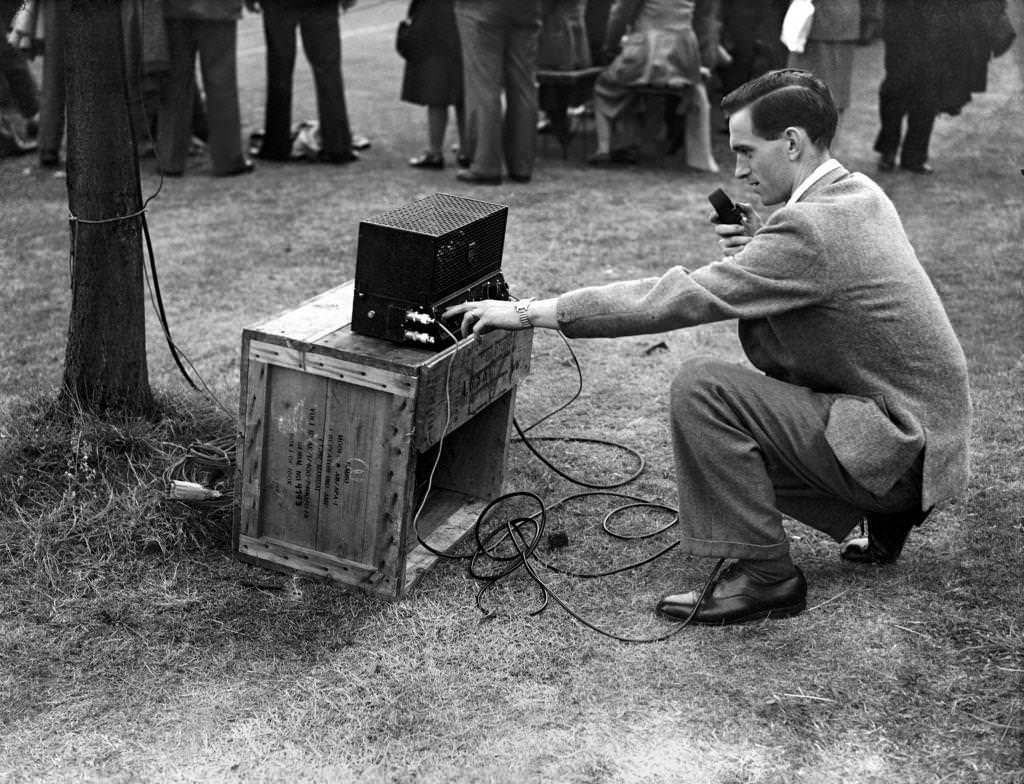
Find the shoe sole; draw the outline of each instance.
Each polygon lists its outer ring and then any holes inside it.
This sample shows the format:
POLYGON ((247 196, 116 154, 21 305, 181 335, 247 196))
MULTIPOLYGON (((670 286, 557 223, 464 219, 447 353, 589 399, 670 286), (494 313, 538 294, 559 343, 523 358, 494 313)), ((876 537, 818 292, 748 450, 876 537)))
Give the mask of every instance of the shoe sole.
POLYGON ((778 608, 774 608, 749 614, 735 619, 725 619, 714 621, 703 621, 695 618, 690 622, 695 625, 710 626, 720 626, 741 624, 766 619, 782 619, 798 615, 806 609, 806 600, 796 604, 778 608))

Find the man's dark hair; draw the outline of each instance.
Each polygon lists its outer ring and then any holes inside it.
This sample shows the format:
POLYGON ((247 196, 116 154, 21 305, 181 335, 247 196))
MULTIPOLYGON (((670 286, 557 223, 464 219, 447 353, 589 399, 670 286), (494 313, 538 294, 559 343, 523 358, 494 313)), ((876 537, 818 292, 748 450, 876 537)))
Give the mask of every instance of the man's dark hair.
POLYGON ((721 101, 722 111, 728 116, 750 106, 753 131, 763 138, 773 140, 779 138, 787 127, 803 127, 813 143, 826 149, 831 143, 837 128, 838 114, 831 92, 823 81, 809 72, 797 69, 781 69, 771 71, 745 83, 728 94, 721 101))

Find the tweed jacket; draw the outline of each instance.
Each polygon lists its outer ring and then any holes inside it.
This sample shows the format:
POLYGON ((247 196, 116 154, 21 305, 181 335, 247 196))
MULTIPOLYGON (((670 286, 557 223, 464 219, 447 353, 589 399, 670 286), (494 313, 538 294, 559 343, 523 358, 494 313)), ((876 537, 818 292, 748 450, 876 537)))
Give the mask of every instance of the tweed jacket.
POLYGON ((571 291, 558 298, 557 316, 561 330, 569 337, 607 337, 658 332, 719 320, 738 319, 739 339, 750 362, 769 376, 833 396, 825 437, 841 464, 859 484, 875 494, 885 494, 923 451, 922 509, 960 492, 967 482, 970 405, 965 356, 934 287, 919 262, 890 199, 869 177, 839 168, 815 183, 796 203, 779 208, 739 253, 695 270, 672 267, 663 276, 571 291))

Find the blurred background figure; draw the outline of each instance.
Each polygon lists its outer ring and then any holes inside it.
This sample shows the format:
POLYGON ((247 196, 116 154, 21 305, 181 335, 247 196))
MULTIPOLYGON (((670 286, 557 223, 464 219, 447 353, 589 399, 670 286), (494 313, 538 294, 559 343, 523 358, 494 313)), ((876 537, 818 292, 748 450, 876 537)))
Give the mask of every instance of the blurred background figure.
POLYGON ((617 0, 611 10, 605 38, 606 58, 610 62, 595 84, 594 105, 598 150, 587 160, 594 165, 638 162, 638 113, 645 99, 632 88, 647 86, 688 88, 688 99, 677 106, 683 117, 687 165, 700 170, 719 171, 711 151, 710 130, 710 105, 704 82, 717 61, 718 49, 713 2, 706 0, 617 0))
POLYGON ((470 167, 457 172, 456 179, 471 184, 496 185, 502 182, 503 164, 512 182, 527 182, 531 179, 536 155, 536 130, 538 114, 538 100, 535 80, 538 40, 541 24, 540 0, 456 0, 455 11, 462 51, 465 99, 464 155, 470 159, 470 167))
POLYGON ((426 107, 427 121, 427 146, 421 153, 408 161, 411 167, 429 169, 443 169, 445 165, 443 150, 450 106, 454 107, 459 141, 457 162, 462 169, 469 166, 469 159, 463 157, 464 98, 461 49, 454 9, 455 0, 412 0, 407 11, 409 26, 406 47, 400 52, 406 61, 400 97, 402 101, 426 107))
POLYGON ((192 141, 196 83, 195 77, 196 59, 198 54, 203 89, 206 95, 209 130, 208 147, 214 176, 231 176, 251 172, 253 167, 243 152, 237 73, 237 24, 242 12, 242 0, 163 0, 168 48, 169 68, 158 111, 157 151, 161 172, 168 176, 182 176, 192 141))
POLYGON ((585 24, 592 63, 598 65, 608 65, 601 59, 604 55, 604 45, 609 15, 613 0, 586 0, 585 19, 585 24))
POLYGON ((854 52, 861 38, 862 28, 862 13, 861 0, 815 0, 812 22, 803 52, 790 52, 788 63, 790 67, 798 68, 812 72, 824 81, 832 94, 841 122, 844 110, 850 105, 854 52))
POLYGON ((883 30, 885 75, 879 91, 879 111, 881 126, 873 148, 880 154, 878 166, 881 171, 893 170, 899 158, 899 168, 918 174, 931 174, 933 170, 929 162, 929 144, 936 116, 940 113, 957 115, 971 99, 972 93, 986 91, 988 59, 1009 47, 1005 0, 885 0, 883 8, 883 30))
POLYGON ((723 94, 727 94, 742 84, 770 70, 784 67, 789 53, 780 41, 782 22, 790 0, 720 0, 721 42, 731 57, 731 62, 720 69, 721 89, 723 94))
MULTIPOLYGON (((587 0, 541 0, 542 24, 538 45, 538 57, 537 66, 539 70, 571 71, 590 67, 593 62, 586 21, 587 0)), ((539 131, 553 134, 564 146, 571 136, 568 114, 568 107, 583 105, 589 98, 590 90, 583 84, 571 91, 542 84, 539 89, 538 99, 540 108, 544 116, 539 125, 539 131)))
POLYGON ((64 165, 60 153, 64 142, 66 115, 64 66, 64 39, 66 27, 64 6, 59 0, 40 0, 39 10, 43 32, 43 53, 39 121, 38 144, 39 163, 42 168, 59 169, 64 165))
MULTIPOLYGON (((13 27, 15 17, 21 5, 20 0, 0 0, 0 22, 5 37, 0 37, 0 156, 33 153, 37 148, 39 101, 39 90, 29 65, 28 52, 33 51, 13 44, 6 39, 6 32, 13 27)), ((15 34, 14 39, 20 43, 19 36, 15 34)))
MULTIPOLYGON (((353 140, 348 117, 343 81, 338 0, 245 0, 250 11, 262 11, 266 53, 267 85, 263 139, 257 156, 263 159, 288 162, 292 157, 292 122, 291 118, 293 79, 296 50, 296 29, 301 34, 303 49, 313 74, 318 109, 320 149, 316 160, 334 164, 345 164, 358 160, 359 156, 353 150, 353 140)), ((341 0, 340 8, 345 11, 355 5, 355 0, 341 0)))

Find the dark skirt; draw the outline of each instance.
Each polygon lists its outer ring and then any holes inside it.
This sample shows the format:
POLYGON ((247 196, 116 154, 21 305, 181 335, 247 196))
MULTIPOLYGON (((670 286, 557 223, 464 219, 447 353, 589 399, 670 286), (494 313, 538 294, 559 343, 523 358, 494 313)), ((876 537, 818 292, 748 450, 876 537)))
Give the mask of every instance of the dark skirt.
POLYGON ((418 0, 411 6, 417 36, 421 36, 418 42, 416 58, 406 61, 401 90, 401 100, 418 105, 435 106, 461 105, 463 98, 463 79, 460 46, 454 13, 454 0, 418 0))

